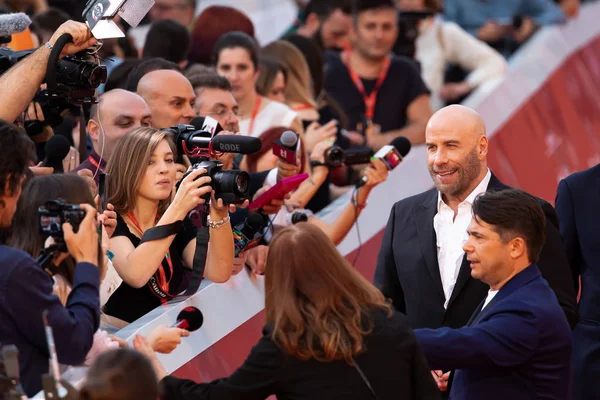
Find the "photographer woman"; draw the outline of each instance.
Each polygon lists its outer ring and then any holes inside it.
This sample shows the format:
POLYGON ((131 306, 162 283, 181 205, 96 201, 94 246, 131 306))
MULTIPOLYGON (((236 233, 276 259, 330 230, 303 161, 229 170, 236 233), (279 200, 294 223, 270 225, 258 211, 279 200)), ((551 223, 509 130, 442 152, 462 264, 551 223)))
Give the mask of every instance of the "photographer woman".
MULTIPOLYGON (((196 229, 187 216, 190 211, 205 201, 200 197, 211 192, 210 177, 201 175, 207 172, 203 169, 193 171, 185 178, 171 201, 176 181, 176 147, 166 132, 151 128, 136 128, 123 137, 108 163, 107 172, 110 176, 107 183, 108 203, 113 204, 117 213, 117 225, 111 241, 110 249, 114 255, 113 261, 115 268, 124 281, 108 301, 104 310, 107 315, 129 323, 141 317, 185 289, 184 267, 192 268, 196 248, 196 229), (147 231, 156 227, 174 232, 165 238, 142 242, 141 239, 147 231)), ((209 244, 204 277, 214 282, 225 282, 231 277, 233 258, 233 240, 227 207, 213 198, 210 205, 209 225, 211 238, 209 244)))
POLYGON ((370 386, 378 399, 440 399, 440 394, 434 382, 423 354, 405 317, 393 311, 380 292, 357 272, 341 255, 320 229, 310 224, 301 223, 287 228, 276 235, 270 246, 265 276, 265 307, 267 323, 262 337, 242 366, 228 378, 201 384, 173 377, 165 377, 165 372, 157 363, 153 352, 140 339, 135 342, 136 347, 150 357, 161 382, 164 399, 264 399, 273 394, 280 400, 293 399, 342 399, 346 400, 374 398, 370 386))

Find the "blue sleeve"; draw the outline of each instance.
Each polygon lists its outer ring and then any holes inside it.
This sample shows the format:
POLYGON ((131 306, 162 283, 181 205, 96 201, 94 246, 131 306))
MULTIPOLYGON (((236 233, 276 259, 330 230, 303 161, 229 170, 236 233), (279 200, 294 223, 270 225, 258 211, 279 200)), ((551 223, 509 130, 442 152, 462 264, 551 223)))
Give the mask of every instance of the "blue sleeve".
POLYGON ((446 328, 432 329, 415 329, 415 334, 425 354, 431 368, 435 370, 440 369, 445 371, 454 369, 469 368, 483 368, 495 366, 508 367, 522 364, 532 356, 537 347, 538 335, 535 316, 524 307, 510 311, 500 312, 489 319, 472 327, 465 327, 457 329, 446 328))
POLYGON ((555 203, 555 207, 559 222, 560 233, 566 254, 571 270, 576 294, 579 290, 578 282, 580 273, 580 268, 583 259, 580 246, 576 225, 574 205, 571 192, 568 181, 563 179, 559 183, 555 203))
POLYGON ((66 308, 62 305, 58 297, 52 294, 53 282, 49 275, 38 266, 33 259, 25 258, 13 271, 7 282, 7 298, 11 299, 11 306, 7 306, 21 334, 35 346, 48 353, 46 338, 42 317, 43 310, 48 310, 49 323, 52 328, 59 363, 69 365, 77 365, 83 363, 93 343, 93 336, 99 326, 100 319, 99 286, 100 270, 95 266, 88 263, 78 263, 75 268, 73 288, 67 300, 66 308))
POLYGON ((533 18, 533 19, 537 25, 548 25, 557 24, 565 21, 566 17, 561 8, 551 0, 526 0, 521 3, 521 14, 533 18))

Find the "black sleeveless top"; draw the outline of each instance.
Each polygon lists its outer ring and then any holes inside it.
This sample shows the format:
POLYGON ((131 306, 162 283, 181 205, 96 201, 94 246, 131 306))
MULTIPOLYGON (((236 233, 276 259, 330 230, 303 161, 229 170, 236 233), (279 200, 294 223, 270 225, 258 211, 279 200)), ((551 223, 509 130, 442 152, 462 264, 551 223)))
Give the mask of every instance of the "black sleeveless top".
MULTIPOLYGON (((130 286, 125 282, 122 282, 120 286, 109 299, 103 310, 105 314, 112 316, 131 323, 161 305, 161 299, 151 288, 148 283, 140 288, 134 288, 130 286)), ((176 295, 182 288, 180 287, 184 276, 184 266, 182 260, 183 251, 190 241, 195 239, 197 230, 189 218, 183 219, 184 225, 183 229, 177 234, 169 249, 171 260, 173 267, 173 276, 171 277, 170 269, 166 258, 163 259, 162 264, 166 276, 166 280, 169 281, 169 294, 176 295)), ((117 214, 117 224, 113 237, 123 236, 127 237, 136 249, 140 242, 140 239, 130 231, 127 225, 121 215, 117 214)), ((158 279, 158 269, 153 276, 158 279)))

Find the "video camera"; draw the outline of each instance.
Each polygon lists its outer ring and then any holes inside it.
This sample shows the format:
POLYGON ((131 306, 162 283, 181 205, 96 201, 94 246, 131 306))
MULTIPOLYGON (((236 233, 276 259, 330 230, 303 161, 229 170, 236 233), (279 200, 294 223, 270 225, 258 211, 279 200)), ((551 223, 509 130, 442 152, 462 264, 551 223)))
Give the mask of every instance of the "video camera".
MULTIPOLYGON (((177 147, 178 162, 182 163, 182 155, 187 155, 193 163, 192 169, 205 168, 208 172, 202 176, 211 177, 211 183, 216 199, 222 199, 224 204, 242 204, 249 197, 250 176, 246 171, 237 170, 223 171, 223 163, 218 160, 210 159, 221 153, 231 153, 250 154, 260 150, 262 143, 258 138, 235 135, 212 135, 209 131, 198 130, 194 125, 178 125, 162 130, 172 134, 177 147)), ((211 195, 206 195, 205 200, 209 200, 211 195)), ((191 171, 184 175, 185 178, 191 171)), ((178 190, 181 180, 177 186, 178 190)))
POLYGON ((68 204, 65 200, 61 199, 48 201, 38 209, 40 233, 50 236, 55 240, 57 250, 61 252, 68 252, 64 239, 64 233, 62 229, 62 224, 67 222, 71 224, 74 232, 77 232, 81 223, 85 217, 86 213, 79 205, 68 204))
POLYGON ((434 12, 430 10, 423 10, 421 11, 400 11, 398 19, 398 37, 394 46, 393 49, 394 54, 408 57, 414 59, 416 50, 416 40, 419 34, 419 25, 421 21, 434 15, 434 12))
MULTIPOLYGON (((58 99, 57 108, 64 108, 65 103, 59 101, 66 100, 66 103, 75 104, 91 104, 95 102, 95 91, 102 83, 106 82, 107 76, 107 71, 106 67, 88 60, 86 51, 84 51, 74 55, 68 56, 58 59, 56 63, 49 61, 47 76, 46 80, 49 87, 45 94, 39 94, 34 101, 38 101, 45 95, 51 104, 54 99, 58 99), (50 85, 50 81, 55 82, 55 85, 50 85)), ((16 51, 6 48, 0 48, 0 74, 4 73, 14 65, 26 57, 33 53, 35 49, 16 51)))
POLYGON ((345 150, 336 145, 333 145, 324 152, 325 165, 331 168, 336 168, 345 165, 357 165, 368 164, 374 153, 372 149, 367 147, 358 147, 350 148, 345 150))

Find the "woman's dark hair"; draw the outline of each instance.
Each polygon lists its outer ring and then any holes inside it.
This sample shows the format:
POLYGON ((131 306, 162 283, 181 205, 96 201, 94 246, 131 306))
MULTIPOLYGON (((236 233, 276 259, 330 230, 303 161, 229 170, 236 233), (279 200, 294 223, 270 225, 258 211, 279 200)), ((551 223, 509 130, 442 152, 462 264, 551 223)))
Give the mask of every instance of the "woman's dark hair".
MULTIPOLYGON (((289 130, 289 127, 278 126, 276 127, 272 127, 261 133, 259 137, 262 143, 261 149, 257 152, 245 156, 245 169, 250 173, 261 172, 263 171, 257 171, 257 162, 263 155, 272 150, 274 142, 279 139, 284 132, 289 130)), ((300 169, 299 173, 303 173, 306 163, 306 153, 302 138, 302 136, 298 136, 301 143, 301 154, 300 169)))
POLYGON ((104 91, 105 92, 118 88, 127 90, 127 84, 130 73, 140 64, 143 60, 135 58, 129 58, 124 60, 111 71, 105 84, 104 91))
POLYGON ((86 379, 79 392, 79 400, 123 400, 140 399, 154 400, 158 398, 159 394, 158 380, 150 361, 142 354, 132 349, 117 349, 108 351, 99 355, 88 370, 86 379))
POLYGON ((12 196, 19 187, 22 179, 27 175, 30 162, 35 159, 35 148, 34 144, 29 137, 16 126, 7 121, 0 119, 0 161, 0 196, 12 196))
POLYGON ((221 52, 225 49, 240 48, 244 49, 248 52, 255 69, 258 69, 258 64, 259 46, 255 39, 243 32, 229 32, 221 37, 216 43, 213 52, 213 63, 217 64, 221 52))
POLYGON ((284 79, 287 83, 287 70, 274 58, 269 56, 261 55, 259 63, 260 71, 256 84, 256 89, 259 94, 267 98, 278 73, 280 72, 284 75, 284 79))
MULTIPOLYGON (((9 242, 11 246, 22 250, 28 253, 34 258, 38 257, 48 236, 39 232, 39 217, 38 208, 50 200, 63 199, 70 204, 88 204, 96 207, 88 185, 84 179, 75 174, 55 174, 51 175, 34 177, 27 183, 19 200, 13 220, 12 234, 9 242)), ((72 286, 75 261, 69 256, 59 267, 59 274, 63 276, 70 285, 72 286)))
POLYGON ((477 197, 473 203, 472 213, 476 221, 482 221, 492 226, 493 230, 499 234, 501 240, 505 243, 517 237, 521 237, 526 243, 529 261, 536 264, 545 241, 546 231, 546 218, 539 201, 533 196, 523 191, 516 189, 507 189, 501 191, 487 192, 477 197))
POLYGON ((265 307, 267 322, 272 328, 272 340, 288 354, 302 360, 314 359, 327 362, 342 359, 351 363, 354 356, 365 350, 363 338, 373 330, 369 314, 378 309, 391 315, 391 307, 380 291, 365 279, 338 251, 326 234, 318 227, 309 223, 300 223, 285 228, 275 235, 269 246, 265 275, 265 307))
POLYGON ((190 46, 190 35, 186 27, 176 21, 166 19, 153 22, 146 38, 142 53, 143 58, 162 58, 177 64, 187 59, 190 46))
POLYGON ((255 32, 253 23, 246 14, 232 7, 220 6, 208 6, 196 19, 191 34, 191 45, 188 58, 190 62, 207 65, 211 63, 211 59, 215 45, 219 38, 228 33, 237 31, 242 32, 254 38, 255 32))

